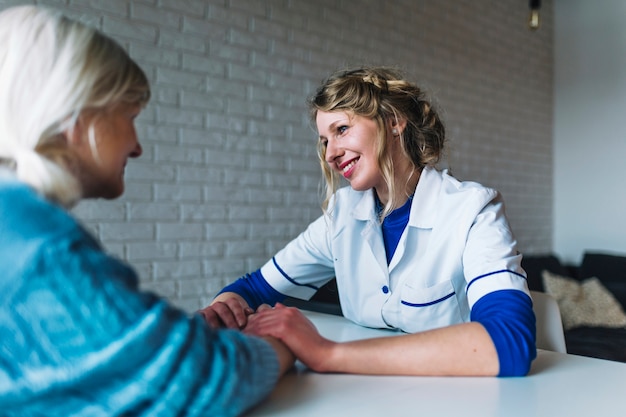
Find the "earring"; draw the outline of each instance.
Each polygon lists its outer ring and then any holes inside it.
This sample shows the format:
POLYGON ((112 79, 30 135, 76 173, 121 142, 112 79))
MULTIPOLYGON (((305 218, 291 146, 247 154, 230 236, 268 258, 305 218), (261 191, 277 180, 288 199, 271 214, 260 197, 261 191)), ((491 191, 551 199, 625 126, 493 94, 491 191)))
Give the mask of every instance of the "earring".
POLYGON ((392 129, 392 134, 395 135, 393 136, 398 135, 398 130, 396 129, 392 129))

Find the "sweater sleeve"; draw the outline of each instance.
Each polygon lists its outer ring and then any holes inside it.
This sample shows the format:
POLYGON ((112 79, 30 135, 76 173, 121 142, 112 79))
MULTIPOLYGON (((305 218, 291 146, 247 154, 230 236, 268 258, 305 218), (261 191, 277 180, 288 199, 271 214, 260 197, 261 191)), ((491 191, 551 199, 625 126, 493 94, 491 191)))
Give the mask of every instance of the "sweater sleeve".
POLYGON ((471 321, 480 322, 486 329, 493 341, 499 358, 500 366, 499 376, 524 376, 529 372, 531 363, 536 357, 536 326, 535 317, 532 307, 532 301, 528 295, 518 290, 500 290, 488 294, 480 298, 473 307, 471 313, 471 321))
POLYGON ((278 377, 279 367, 275 352, 267 342, 229 330, 213 330, 198 316, 190 316, 152 294, 138 291, 135 273, 122 262, 108 256, 81 235, 73 239, 43 243, 30 259, 21 279, 6 287, 8 304, 0 316, 0 337, 4 342, 0 354, 0 409, 8 415, 81 415, 192 416, 207 415, 236 416, 260 401, 271 391, 278 377))

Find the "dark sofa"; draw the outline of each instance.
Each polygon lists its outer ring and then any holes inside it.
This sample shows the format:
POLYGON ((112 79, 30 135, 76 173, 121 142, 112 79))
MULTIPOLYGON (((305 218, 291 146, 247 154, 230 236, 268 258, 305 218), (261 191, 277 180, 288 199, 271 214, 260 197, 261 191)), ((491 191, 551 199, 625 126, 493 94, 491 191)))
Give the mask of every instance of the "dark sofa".
MULTIPOLYGON (((580 281, 595 276, 612 294, 626 312, 626 256, 621 256, 603 253, 591 252, 586 252, 580 265, 563 265, 557 257, 551 254, 543 255, 525 255, 521 263, 527 273, 529 289, 536 291, 544 291, 541 271, 546 270, 559 275, 572 278, 580 281)), ((589 326, 580 326, 565 331, 566 346, 568 353, 617 361, 626 362, 626 328, 620 328, 589 326)))
POLYGON ((613 255, 601 253, 588 252, 584 254, 582 262, 580 266, 563 265, 557 257, 551 254, 545 255, 525 255, 522 261, 522 266, 527 273, 528 277, 528 285, 530 290, 540 291, 544 292, 543 284, 541 274, 544 269, 563 276, 581 280, 591 277, 597 277, 602 283, 613 295, 620 303, 625 310, 626 308, 626 256, 613 255))

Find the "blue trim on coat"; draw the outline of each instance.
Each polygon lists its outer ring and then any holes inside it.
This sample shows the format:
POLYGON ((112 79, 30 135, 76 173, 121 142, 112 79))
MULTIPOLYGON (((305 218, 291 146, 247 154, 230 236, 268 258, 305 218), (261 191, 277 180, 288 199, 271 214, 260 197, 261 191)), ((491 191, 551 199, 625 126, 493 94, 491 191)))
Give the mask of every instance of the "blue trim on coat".
POLYGON ((441 302, 446 300, 450 298, 456 294, 457 293, 453 292, 439 299, 426 303, 410 303, 406 301, 402 300, 401 299, 401 304, 411 307, 425 307, 433 305, 441 302))
POLYGON ((299 283, 287 275, 277 263, 274 256, 273 256, 272 260, 276 268, 288 281, 297 286, 302 286, 311 288, 317 291, 320 288, 310 284, 303 284, 299 283))
POLYGON ((524 275, 514 271, 506 269, 501 270, 492 272, 479 276, 475 278, 469 282, 466 288, 466 291, 470 289, 468 288, 476 281, 489 276, 502 273, 510 273, 518 276, 524 279, 524 280, 528 279, 524 275))

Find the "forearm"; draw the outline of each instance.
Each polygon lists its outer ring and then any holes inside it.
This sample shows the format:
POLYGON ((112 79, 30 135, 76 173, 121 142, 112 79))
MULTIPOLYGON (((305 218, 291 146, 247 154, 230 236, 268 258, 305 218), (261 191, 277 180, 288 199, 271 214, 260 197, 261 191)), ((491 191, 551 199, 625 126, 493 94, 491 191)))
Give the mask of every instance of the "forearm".
POLYGON ((476 376, 494 376, 498 374, 499 368, 498 356, 493 343, 485 328, 478 323, 465 323, 462 324, 415 334, 363 340, 345 343, 331 344, 325 354, 325 358, 321 357, 317 371, 324 372, 332 372, 385 375, 433 375, 476 376))
POLYGON ((492 339, 482 324, 475 322, 466 323, 419 333, 368 339, 350 342, 336 343, 321 336, 313 323, 297 309, 277 304, 275 308, 263 309, 252 315, 244 331, 250 334, 276 337, 285 343, 300 361, 317 372, 329 372, 384 375, 424 375, 493 376, 499 373, 499 359, 492 339))

